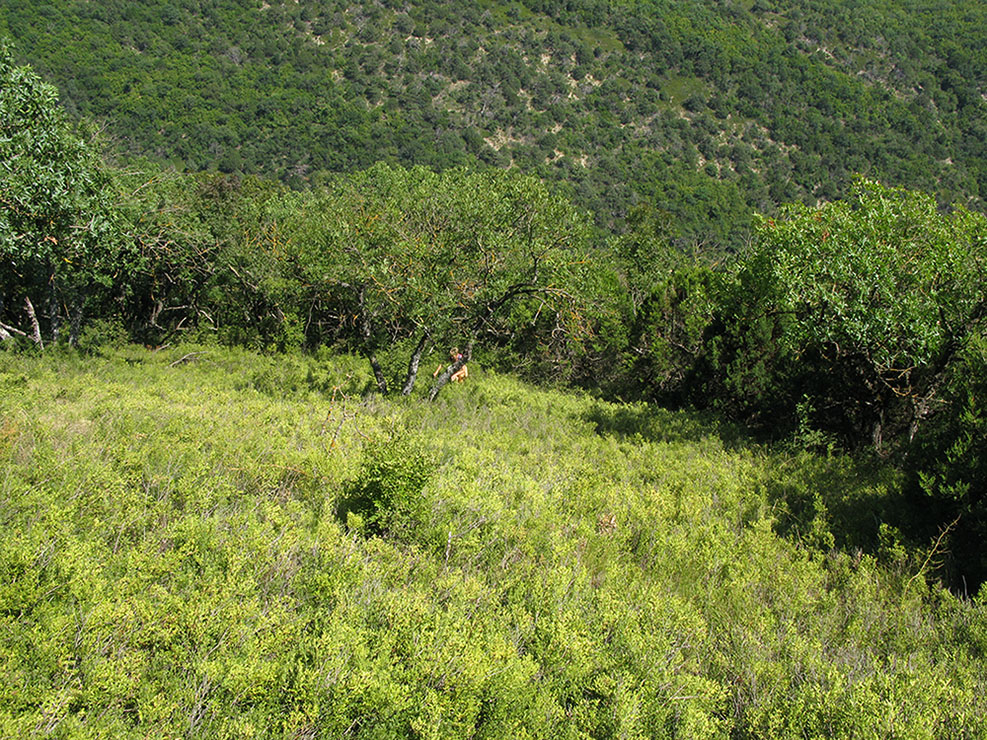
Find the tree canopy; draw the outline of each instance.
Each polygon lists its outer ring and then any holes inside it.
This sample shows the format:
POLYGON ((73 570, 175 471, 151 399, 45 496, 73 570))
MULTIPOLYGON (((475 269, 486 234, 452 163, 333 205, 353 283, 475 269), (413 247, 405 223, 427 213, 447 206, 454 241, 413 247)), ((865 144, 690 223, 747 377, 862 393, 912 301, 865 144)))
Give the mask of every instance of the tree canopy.
POLYGON ((987 313, 987 219, 962 208, 944 215, 931 196, 859 179, 848 199, 819 207, 791 206, 780 218, 759 218, 754 246, 741 262, 734 297, 728 300, 724 348, 729 347, 730 383, 738 395, 769 406, 806 401, 814 422, 857 443, 867 438, 880 449, 885 437, 913 436, 921 420, 936 410, 937 394, 951 365, 968 342, 982 330, 987 313))
POLYGON ((84 309, 106 294, 98 288, 108 289, 107 273, 112 272, 119 255, 112 245, 118 233, 106 174, 96 145, 74 128, 58 103, 57 90, 28 67, 16 66, 7 46, 0 47, 0 264, 0 322, 4 322, 6 332, 30 333, 38 344, 58 337, 60 327, 67 319, 77 330, 84 309))
POLYGON ((580 274, 586 271, 587 220, 539 181, 513 173, 472 173, 455 169, 438 175, 422 168, 407 170, 379 165, 356 176, 337 179, 301 199, 292 233, 292 262, 299 269, 297 279, 308 287, 307 308, 310 342, 336 336, 345 337, 374 363, 379 389, 386 390, 387 382, 375 356, 383 348, 414 340, 403 388, 410 393, 422 351, 436 343, 466 346, 466 360, 474 343, 510 343, 521 329, 546 330, 547 338, 578 332, 581 319, 580 274))

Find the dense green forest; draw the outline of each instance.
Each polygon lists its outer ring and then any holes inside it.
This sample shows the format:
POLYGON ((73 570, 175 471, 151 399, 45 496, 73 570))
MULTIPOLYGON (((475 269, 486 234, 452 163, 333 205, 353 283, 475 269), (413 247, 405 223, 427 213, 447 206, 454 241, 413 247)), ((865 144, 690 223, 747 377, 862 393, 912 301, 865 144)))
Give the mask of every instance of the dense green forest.
POLYGON ((616 737, 982 737, 987 731, 987 588, 987 219, 980 209, 983 54, 977 54, 979 6, 944 5, 934 19, 912 5, 786 4, 527 3, 445 11, 393 5, 126 5, 71 3, 28 11, 10 2, 0 19, 17 44, 0 46, 0 621, 0 735, 16 737, 616 737), (524 154, 544 113, 531 70, 573 78, 550 155, 524 154), (726 147, 753 132, 745 176, 687 141, 707 119, 726 147), (779 138, 782 111, 802 133, 824 98, 833 104, 819 119, 833 137, 779 138), (634 85, 654 70, 654 111, 620 117, 642 100, 634 85), (807 159, 815 184, 794 175, 801 153, 829 141, 840 153, 807 159), (431 79, 437 84, 424 108, 407 103, 431 79), (474 41, 452 86, 445 67, 474 41), (298 55, 342 61, 330 75, 298 55), (366 53, 385 44, 394 51, 375 68, 366 53), (487 59, 493 97, 474 79, 487 59), (499 60, 518 59, 514 88, 499 60), (467 384, 448 383, 463 363, 471 369, 467 384), (679 145, 662 127, 681 120, 679 145), (747 69, 760 93, 741 86, 747 69))
POLYGON ((0 31, 15 40, 17 54, 57 86, 67 111, 101 122, 118 151, 153 158, 184 170, 265 175, 297 188, 319 181, 321 173, 362 170, 379 161, 435 169, 511 166, 559 185, 576 206, 592 211, 599 223, 621 229, 635 208, 652 211, 665 234, 684 244, 737 248, 747 240, 750 212, 770 213, 783 202, 829 200, 846 194, 854 173, 935 194, 941 202, 980 206, 987 188, 986 5, 981 2, 857 2, 652 2, 591 0, 457 3, 336 2, 313 0, 268 3, 258 0, 113 2, 7 0, 0 9, 0 31))

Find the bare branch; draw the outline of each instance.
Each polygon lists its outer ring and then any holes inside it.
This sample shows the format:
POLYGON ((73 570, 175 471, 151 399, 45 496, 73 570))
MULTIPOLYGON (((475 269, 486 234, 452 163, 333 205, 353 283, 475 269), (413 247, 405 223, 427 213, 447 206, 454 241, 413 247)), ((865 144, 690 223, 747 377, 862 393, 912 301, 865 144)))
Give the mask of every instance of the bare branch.
POLYGON ((7 340, 12 339, 11 333, 21 336, 26 337, 29 336, 24 332, 12 326, 7 325, 0 322, 0 340, 7 340))
POLYGON ((203 351, 195 351, 187 354, 175 361, 169 364, 169 367, 174 367, 180 364, 182 364, 196 360, 206 352, 203 351))

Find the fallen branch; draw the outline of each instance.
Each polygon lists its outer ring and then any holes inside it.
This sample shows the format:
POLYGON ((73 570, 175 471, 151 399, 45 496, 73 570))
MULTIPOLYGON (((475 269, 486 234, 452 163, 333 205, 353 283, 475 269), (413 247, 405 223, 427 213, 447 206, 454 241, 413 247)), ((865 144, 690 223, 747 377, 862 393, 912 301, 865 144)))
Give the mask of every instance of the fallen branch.
MULTIPOLYGON (((327 428, 332 420, 333 410, 338 395, 341 399, 340 410, 338 417, 339 420, 337 424, 330 440, 325 447, 326 451, 330 451, 336 447, 337 439, 345 423, 357 417, 357 412, 351 412, 347 413, 346 406, 349 397, 344 393, 340 393, 340 386, 335 386, 328 411, 320 432, 320 436, 324 436, 327 432, 327 428)), ((369 437, 361 432, 359 428, 354 427, 357 434, 364 439, 369 439, 369 437)))
POLYGON ((169 367, 173 367, 184 363, 193 361, 197 359, 201 355, 205 354, 205 351, 195 351, 187 354, 175 361, 170 363, 169 367))

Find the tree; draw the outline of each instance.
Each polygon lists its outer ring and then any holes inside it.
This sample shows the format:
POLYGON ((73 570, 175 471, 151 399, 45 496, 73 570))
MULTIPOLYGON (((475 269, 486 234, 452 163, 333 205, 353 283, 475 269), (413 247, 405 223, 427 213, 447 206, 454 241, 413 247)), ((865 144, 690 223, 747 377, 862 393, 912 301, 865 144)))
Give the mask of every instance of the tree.
POLYGON ((121 259, 118 225, 114 216, 108 177, 100 161, 98 147, 71 126, 57 102, 57 89, 41 80, 29 67, 16 67, 6 45, 0 47, 0 265, 0 339, 15 334, 29 334, 37 345, 59 339, 62 325, 69 322, 71 340, 77 335, 87 310, 107 299, 121 259), (26 319, 29 329, 22 329, 26 319))
MULTIPOLYGON (((720 275, 695 249, 691 254, 675 246, 674 218, 668 212, 642 203, 628 214, 629 231, 611 240, 612 262, 619 275, 620 287, 613 292, 620 302, 621 318, 620 346, 612 346, 607 354, 609 365, 617 357, 621 357, 623 390, 666 401, 681 400, 697 361, 702 354, 705 335, 712 318, 720 275)), ((606 334, 616 340, 618 333, 611 330, 606 334)), ((596 375, 602 378, 605 368, 601 368, 596 375)))
MULTIPOLYGON (((339 178, 311 196, 294 228, 292 261, 299 267, 299 280, 311 287, 307 312, 316 341, 342 337, 368 357, 380 392, 388 391, 388 381, 378 353, 410 341, 407 369, 401 387, 406 395, 413 389, 423 351, 438 342, 464 346, 464 362, 470 359, 475 342, 507 342, 522 326, 548 314, 555 320, 552 329, 564 334, 577 331, 580 318, 574 286, 585 262, 580 251, 587 234, 587 220, 539 181, 512 173, 470 173, 457 169, 439 175, 422 168, 407 170, 380 165, 358 175, 339 178)), ((433 397, 458 367, 454 367, 438 377, 433 397)))
POLYGON ((143 341, 163 342, 180 331, 197 327, 217 333, 222 340, 251 345, 299 345, 296 316, 285 315, 297 301, 298 287, 284 270, 281 225, 298 200, 276 182, 248 176, 208 174, 184 175, 152 166, 114 172, 114 184, 119 194, 116 209, 125 226, 128 242, 140 257, 140 267, 127 276, 123 318, 132 335, 143 341))
POLYGON ((742 260, 732 300, 720 310, 723 331, 712 349, 732 391, 750 407, 768 402, 777 410, 813 409, 813 423, 840 435, 853 446, 868 442, 881 451, 887 442, 911 439, 924 419, 935 411, 938 392, 959 352, 981 328, 987 312, 987 218, 961 209, 941 214, 932 196, 858 179, 848 199, 818 207, 790 206, 780 219, 759 218, 754 247, 742 260))

